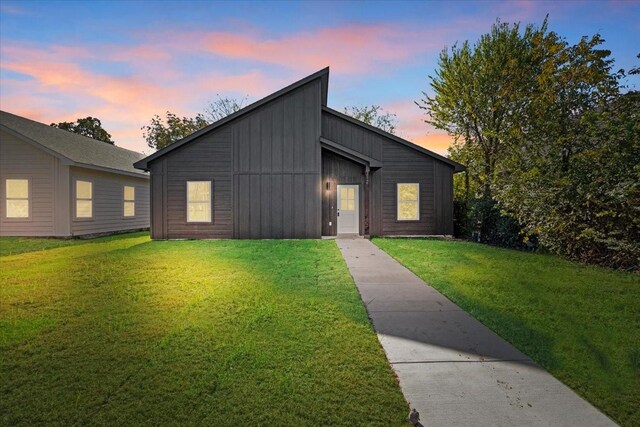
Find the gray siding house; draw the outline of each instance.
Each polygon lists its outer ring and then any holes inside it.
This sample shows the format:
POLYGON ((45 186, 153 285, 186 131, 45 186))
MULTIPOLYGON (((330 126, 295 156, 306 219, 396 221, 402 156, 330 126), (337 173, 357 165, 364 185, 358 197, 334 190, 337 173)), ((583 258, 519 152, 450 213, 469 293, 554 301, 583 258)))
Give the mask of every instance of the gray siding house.
POLYGON ((0 118, 0 236, 40 236, 65 237, 144 229, 149 227, 149 179, 148 174, 134 168, 132 164, 145 156, 141 154, 59 129, 2 111, 0 118))
POLYGON ((463 170, 462 165, 398 137, 368 125, 327 107, 329 69, 326 68, 252 104, 135 163, 135 167, 151 172, 151 235, 155 239, 200 238, 316 238, 341 234, 378 235, 451 235, 453 231, 453 174, 463 170))

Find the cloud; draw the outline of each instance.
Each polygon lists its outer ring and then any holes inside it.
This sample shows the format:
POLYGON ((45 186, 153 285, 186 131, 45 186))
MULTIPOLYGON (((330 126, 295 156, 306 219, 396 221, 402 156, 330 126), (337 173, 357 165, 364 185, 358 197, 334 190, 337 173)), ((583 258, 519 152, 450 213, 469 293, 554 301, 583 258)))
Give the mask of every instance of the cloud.
POLYGON ((277 38, 266 37, 257 33, 239 34, 223 32, 196 33, 194 39, 199 40, 202 48, 208 52, 225 57, 293 67, 298 69, 309 70, 319 69, 329 65, 339 72, 349 74, 366 72, 374 69, 380 69, 382 65, 401 61, 405 63, 412 60, 416 55, 441 48, 443 36, 452 31, 448 29, 420 30, 412 30, 390 25, 374 25, 352 24, 347 26, 323 28, 312 31, 305 31, 277 38))
POLYGON ((272 38, 259 30, 245 28, 241 33, 213 31, 154 31, 133 34, 133 40, 125 43, 87 42, 80 45, 38 43, 4 40, 0 48, 2 77, 1 84, 3 104, 13 112, 46 122, 69 120, 90 115, 99 117, 118 144, 132 149, 143 150, 146 146, 140 130, 153 116, 169 110, 181 115, 194 115, 219 93, 258 99, 309 73, 330 65, 334 74, 355 78, 388 72, 407 66, 426 52, 439 50, 445 37, 456 28, 416 30, 385 24, 347 24, 338 26, 301 31, 272 38))
POLYGON ((106 47, 100 50, 101 57, 95 56, 90 49, 68 46, 36 46, 15 44, 1 45, 2 92, 2 108, 46 123, 71 120, 89 115, 99 117, 119 145, 138 150, 146 148, 140 128, 149 121, 154 114, 162 114, 167 110, 186 115, 196 114, 191 105, 195 97, 201 100, 200 108, 217 93, 264 94, 272 88, 271 80, 256 70, 230 75, 204 69, 199 72, 188 73, 177 70, 169 64, 170 54, 149 46, 137 46, 117 49, 106 47), (126 73, 110 73, 109 65, 124 62, 133 71, 126 73), (99 61, 107 63, 103 70, 95 64, 99 61))
POLYGON ((0 5, 0 13, 12 15, 25 15, 27 12, 22 8, 14 4, 10 4, 6 2, 1 2, 0 5))
POLYGON ((431 125, 425 123, 425 112, 421 109, 410 99, 389 102, 383 106, 384 110, 390 113, 396 114, 398 122, 396 133, 401 137, 430 150, 442 155, 447 155, 449 147, 454 139, 440 130, 436 129, 431 125))

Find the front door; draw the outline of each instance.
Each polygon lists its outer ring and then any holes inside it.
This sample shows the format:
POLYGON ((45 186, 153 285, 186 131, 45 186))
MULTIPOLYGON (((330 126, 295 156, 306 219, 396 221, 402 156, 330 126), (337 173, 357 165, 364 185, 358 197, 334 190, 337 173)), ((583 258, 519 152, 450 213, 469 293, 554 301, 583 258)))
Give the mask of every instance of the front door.
POLYGON ((337 185, 337 234, 350 233, 359 234, 359 185, 337 185))

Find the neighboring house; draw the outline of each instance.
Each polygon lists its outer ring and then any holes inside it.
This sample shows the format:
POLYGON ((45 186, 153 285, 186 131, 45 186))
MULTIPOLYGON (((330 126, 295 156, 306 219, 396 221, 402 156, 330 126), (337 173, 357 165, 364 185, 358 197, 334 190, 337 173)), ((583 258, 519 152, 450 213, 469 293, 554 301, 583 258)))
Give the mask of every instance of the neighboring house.
POLYGON ((147 174, 133 168, 133 163, 141 159, 142 154, 121 148, 2 111, 0 117, 0 230, 1 236, 49 236, 64 237, 149 228, 149 178, 147 174))
POLYGON ((326 68, 224 118, 136 163, 135 167, 151 172, 151 232, 154 239, 195 238, 315 238, 340 234, 381 235, 451 235, 453 231, 453 173, 464 170, 461 165, 412 143, 354 119, 327 107, 329 69, 326 68))

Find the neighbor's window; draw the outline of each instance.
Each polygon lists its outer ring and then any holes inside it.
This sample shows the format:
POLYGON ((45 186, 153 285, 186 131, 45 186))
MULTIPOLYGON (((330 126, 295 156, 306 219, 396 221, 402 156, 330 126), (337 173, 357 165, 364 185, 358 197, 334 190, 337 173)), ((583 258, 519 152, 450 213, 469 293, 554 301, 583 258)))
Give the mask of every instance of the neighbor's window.
POLYGON ((211 181, 187 181, 187 222, 211 222, 211 181))
POLYGON ((6 218, 29 218, 29 179, 6 179, 6 218))
POLYGON ((131 186, 124 186, 123 195, 124 193, 124 202, 123 209, 124 217, 135 217, 135 187, 131 186))
POLYGON ((419 183, 397 183, 397 220, 419 220, 419 183))
POLYGON ((76 190, 75 194, 76 202, 76 218, 92 218, 93 214, 93 199, 92 182, 86 181, 76 180, 76 190))

